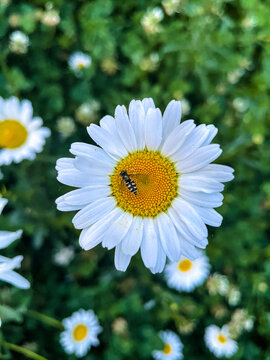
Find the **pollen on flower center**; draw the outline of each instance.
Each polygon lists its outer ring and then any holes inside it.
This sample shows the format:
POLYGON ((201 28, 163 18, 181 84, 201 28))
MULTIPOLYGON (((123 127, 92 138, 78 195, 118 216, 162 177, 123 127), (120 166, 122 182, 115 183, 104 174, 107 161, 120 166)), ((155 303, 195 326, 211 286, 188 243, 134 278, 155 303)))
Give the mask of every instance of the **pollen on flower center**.
POLYGON ((79 324, 74 328, 73 333, 73 337, 75 341, 80 341, 84 340, 88 333, 88 329, 86 325, 82 324, 79 324))
POLYGON ((84 63, 78 63, 77 67, 80 69, 84 68, 85 67, 84 63))
POLYGON ((13 149, 21 147, 25 142, 27 139, 28 133, 26 129, 19 121, 10 119, 7 119, 0 122, 0 148, 13 149))
POLYGON ((183 272, 185 272, 189 271, 192 267, 192 261, 188 259, 185 259, 181 260, 178 264, 178 269, 183 272))
POLYGON ((171 353, 172 349, 171 345, 167 343, 164 345, 164 350, 163 348, 162 352, 167 355, 171 353))
POLYGON ((128 156, 120 161, 115 168, 111 178, 112 195, 116 198, 118 206, 136 216, 147 217, 155 217, 160 213, 166 211, 177 194, 177 184, 178 176, 173 163, 159 153, 152 151, 144 150, 129 154, 128 156), (120 175, 121 171, 126 171, 132 180, 136 183, 137 195, 130 191, 123 180, 120 175))
POLYGON ((218 341, 223 344, 227 342, 227 340, 225 336, 221 334, 219 334, 218 337, 218 341))

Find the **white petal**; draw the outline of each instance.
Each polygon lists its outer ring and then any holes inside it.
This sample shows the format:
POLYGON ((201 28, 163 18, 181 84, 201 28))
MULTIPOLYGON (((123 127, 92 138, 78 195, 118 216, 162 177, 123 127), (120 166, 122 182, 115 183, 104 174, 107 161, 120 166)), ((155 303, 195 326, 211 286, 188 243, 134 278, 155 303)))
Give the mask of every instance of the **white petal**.
POLYGON ((116 245, 115 252, 115 256, 114 260, 116 269, 120 271, 126 271, 127 268, 130 262, 131 258, 131 256, 124 254, 121 249, 121 244, 117 246, 116 245))
POLYGON ((108 156, 104 150, 100 148, 93 145, 80 142, 76 142, 71 145, 70 152, 74 155, 82 157, 86 157, 86 158, 98 160, 108 164, 109 165, 114 165, 115 163, 112 159, 112 158, 108 156))
POLYGON ((141 101, 132 100, 129 105, 129 116, 132 127, 136 138, 137 144, 137 149, 142 151, 145 147, 145 138, 144 134, 145 122, 145 112, 141 101))
POLYGON ((31 286, 30 285, 29 281, 17 273, 13 271, 9 271, 0 274, 0 280, 2 280, 11 284, 19 288, 23 289, 27 289, 31 286))
POLYGON ((203 124, 198 126, 190 132, 188 136, 186 137, 184 142, 175 154, 173 154, 172 159, 172 160, 176 162, 184 159, 193 154, 195 150, 197 150, 201 145, 208 135, 208 131, 205 125, 203 124))
POLYGON ((218 181, 222 182, 226 182, 231 180, 234 178, 233 171, 234 173, 234 169, 228 166, 216 164, 209 164, 209 165, 200 170, 199 171, 199 172, 201 175, 211 177, 218 181))
POLYGON ((165 266, 166 260, 166 255, 163 249, 161 244, 159 242, 158 244, 158 251, 156 263, 154 267, 150 269, 153 274, 160 273, 162 272, 165 266))
POLYGON ((214 193, 208 194, 201 192, 193 192, 187 191, 183 189, 179 189, 178 194, 185 200, 193 204, 204 207, 210 208, 214 208, 218 207, 222 205, 223 195, 219 193, 214 193))
POLYGON ((76 157, 74 163, 75 168, 80 171, 86 173, 91 176, 108 176, 113 170, 113 164, 108 164, 107 162, 103 162, 96 159, 90 159, 82 157, 76 157))
POLYGON ((176 166, 180 173, 184 173, 196 171, 204 167, 219 157, 222 152, 218 144, 212 144, 198 149, 190 156, 183 160, 176 163, 176 166))
POLYGON ((153 151, 157 150, 161 142, 162 138, 162 118, 161 111, 158 109, 149 109, 146 116, 145 125, 145 143, 148 150, 153 150, 153 151))
POLYGON ((4 231, 0 231, 0 249, 6 248, 8 246, 14 241, 20 238, 22 234, 22 230, 18 230, 14 232, 4 231))
POLYGON ((141 253, 142 259, 144 263, 147 268, 153 268, 155 265, 157 261, 158 251, 158 243, 159 241, 157 232, 154 225, 153 219, 149 218, 145 218, 144 221, 144 233, 141 245, 141 253))
POLYGON ((82 209, 83 205, 71 205, 66 203, 63 199, 63 197, 61 197, 56 200, 57 205, 57 209, 64 212, 67 211, 76 211, 82 209))
POLYGON ((194 236, 199 238, 202 237, 207 237, 207 229, 204 223, 201 219, 200 217, 194 209, 189 203, 184 200, 180 198, 177 198, 173 201, 172 206, 175 210, 180 218, 186 225, 190 231, 194 236))
POLYGON ((74 169, 74 160, 76 159, 70 158, 61 158, 56 161, 56 169, 57 171, 64 170, 74 169))
POLYGON ((174 226, 171 220, 166 213, 162 213, 156 218, 158 230, 159 230, 159 237, 164 251, 168 257, 171 261, 176 261, 180 258, 181 252, 180 244, 178 236, 174 226))
POLYGON ((99 244, 102 240, 104 233, 108 228, 113 220, 119 216, 117 209, 115 209, 105 217, 100 219, 100 220, 95 223, 90 227, 83 230, 82 231, 80 235, 79 242, 80 246, 85 250, 89 250, 99 244))
POLYGON ((21 103, 21 109, 20 120, 25 124, 29 122, 32 118, 33 114, 33 110, 31 102, 28 100, 22 100, 21 103))
POLYGON ((210 144, 213 139, 216 135, 218 131, 218 130, 215 126, 211 124, 212 125, 207 125, 207 128, 209 132, 207 137, 201 145, 201 146, 205 146, 210 144))
POLYGON ((164 155, 169 156, 173 154, 178 150, 185 140, 185 139, 188 135, 195 127, 194 121, 192 120, 187 120, 182 123, 175 128, 174 129, 169 135, 165 141, 161 149, 161 151, 164 155))
POLYGON ((151 98, 144 98, 142 101, 143 106, 145 111, 145 114, 147 114, 148 110, 152 108, 153 109, 155 109, 155 105, 153 99, 151 98))
POLYGON ((180 237, 181 251, 182 255, 193 261, 194 260, 201 256, 201 250, 189 242, 185 240, 186 239, 180 237))
POLYGON ((103 239, 102 246, 111 249, 120 243, 122 240, 126 235, 131 225, 133 220, 133 216, 129 213, 123 212, 122 210, 118 209, 118 216, 115 220, 111 221, 110 227, 108 229, 104 234, 103 239))
POLYGON ((224 187, 224 185, 214 179, 208 178, 199 175, 199 171, 198 173, 189 173, 181 175, 179 179, 179 188, 182 189, 189 191, 196 192, 200 191, 203 192, 208 193, 219 192, 223 191, 224 187))
POLYGON ((86 174, 74 169, 70 169, 72 170, 64 170, 60 171, 57 177, 57 180, 62 183, 66 185, 76 187, 80 187, 91 186, 93 183, 93 178, 91 178, 86 174))
POLYGON ((91 124, 87 129, 88 132, 92 139, 99 145, 110 155, 117 158, 125 157, 128 154, 126 149, 120 140, 119 140, 105 129, 98 126, 94 124, 91 124))
POLYGON ((212 226, 218 227, 221 225, 222 221, 222 216, 216 211, 214 209, 203 207, 198 206, 193 204, 192 206, 206 224, 212 226))
POLYGON ((175 128, 178 126, 181 120, 181 102, 179 101, 172 100, 167 106, 163 115, 163 138, 167 138, 168 136, 173 130, 175 128))
POLYGON ((111 191, 110 187, 105 185, 95 185, 87 187, 86 187, 79 189, 74 190, 69 192, 63 196, 64 201, 68 204, 73 205, 85 205, 97 200, 100 198, 102 198, 106 197, 110 195, 111 191))
POLYGON ((134 217, 131 225, 127 234, 122 241, 121 245, 122 245, 121 249, 125 254, 130 255, 132 256, 136 254, 140 247, 142 239, 144 226, 144 221, 139 217, 134 217))
POLYGON ((128 152, 132 152, 137 150, 137 144, 134 132, 129 120, 125 106, 122 106, 118 105, 115 110, 115 118, 117 130, 121 140, 128 152))
POLYGON ((82 229, 90 226, 112 211, 115 207, 116 206, 115 201, 112 197, 105 197, 107 198, 102 198, 86 206, 81 210, 74 216, 72 221, 76 229, 82 229))
POLYGON ((0 198, 0 214, 1 214, 4 208, 8 202, 8 199, 2 198, 0 198))

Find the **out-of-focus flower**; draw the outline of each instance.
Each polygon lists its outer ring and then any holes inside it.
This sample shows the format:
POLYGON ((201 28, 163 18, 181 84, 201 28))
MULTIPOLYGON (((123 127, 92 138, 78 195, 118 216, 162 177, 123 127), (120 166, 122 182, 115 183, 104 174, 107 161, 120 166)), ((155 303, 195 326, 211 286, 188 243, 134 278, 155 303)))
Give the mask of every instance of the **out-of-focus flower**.
MULTIPOLYGON (((23 277, 13 270, 20 268, 21 262, 23 257, 20 255, 10 259, 4 256, 0 256, 0 280, 7 282, 19 288, 23 289, 27 289, 30 287, 30 283, 23 277)), ((19 230, 14 232, 5 231, 1 230, 0 233, 0 249, 3 249, 9 246, 13 242, 21 237, 22 231, 23 230, 19 230)), ((0 216, 2 212, 5 205, 7 204, 8 200, 4 198, 0 198, 0 216)))
POLYGON ((245 17, 242 21, 241 24, 244 29, 251 29, 257 26, 258 22, 258 20, 253 16, 249 16, 245 17))
POLYGON ((233 356, 236 352, 238 348, 237 342, 233 340, 230 335, 227 326, 223 326, 222 328, 218 328, 217 326, 213 325, 206 327, 205 336, 205 341, 206 345, 211 352, 217 357, 219 358, 224 357, 229 358, 233 356))
POLYGON ((241 98, 239 97, 234 99, 232 104, 233 104, 234 109, 238 111, 239 112, 244 112, 248 109, 249 103, 247 99, 241 98))
POLYGON ((170 16, 171 16, 176 13, 179 13, 181 10, 181 6, 182 0, 163 0, 162 3, 162 5, 164 9, 166 14, 170 16))
POLYGON ((249 331, 253 328, 254 322, 254 317, 249 315, 247 310, 243 309, 237 309, 233 314, 231 320, 228 324, 228 328, 230 333, 233 338, 237 338, 241 335, 244 330, 249 331))
POLYGON ((191 320, 181 317, 181 318, 178 325, 178 329, 180 334, 187 335, 192 333, 195 328, 196 324, 195 320, 191 320))
POLYGON ((55 253, 53 257, 54 263, 61 266, 67 266, 71 262, 74 257, 74 249, 72 246, 68 246, 62 248, 55 253))
POLYGON ((91 124, 97 122, 98 118, 98 113, 100 109, 100 105, 99 101, 94 100, 89 101, 89 102, 81 104, 76 111, 75 115, 78 122, 86 126, 91 124))
POLYGON ((258 290, 263 293, 265 293, 268 289, 269 286, 268 285, 266 282, 260 282, 258 285, 258 290))
POLYGON ((10 15, 8 19, 9 25, 12 27, 16 27, 20 25, 20 16, 21 15, 17 14, 14 13, 10 15))
POLYGON ((144 309, 146 310, 150 310, 154 307, 156 303, 154 299, 152 299, 150 300, 144 304, 144 309))
POLYGON ((9 48, 11 52, 18 54, 23 54, 27 53, 28 49, 30 43, 28 35, 27 35, 20 31, 15 31, 11 33, 9 40, 10 40, 9 44, 9 48))
POLYGON ((143 17, 141 21, 142 27, 143 25, 144 31, 148 34, 153 34, 157 33, 161 31, 160 23, 162 20, 164 16, 164 14, 161 8, 157 7, 156 7, 147 11, 143 17))
POLYGON ((97 337, 100 332, 101 334, 102 328, 99 324, 98 319, 92 309, 87 311, 86 310, 80 309, 72 314, 71 317, 67 318, 63 320, 63 325, 65 329, 61 334, 60 342, 64 349, 67 354, 73 354, 79 358, 85 356, 92 346, 99 346, 99 341, 97 337))
POLYGON ((152 352, 152 355, 155 360, 181 360, 183 357, 183 345, 179 337, 173 332, 169 330, 165 331, 160 331, 159 335, 164 344, 164 346, 163 350, 156 350, 152 352))
POLYGON ((241 294, 239 290, 236 286, 230 285, 228 289, 228 291, 226 295, 228 299, 229 304, 233 306, 234 306, 238 305, 241 299, 241 294))
POLYGON ((216 319, 220 319, 224 317, 228 314, 228 309, 224 306, 220 304, 216 305, 211 308, 211 310, 216 319))
POLYGON ((183 98, 181 99, 182 111, 183 115, 188 115, 190 111, 190 105, 189 101, 185 98, 183 98))
POLYGON ((221 205, 223 197, 220 193, 224 187, 222 183, 233 179, 233 169, 227 166, 210 163, 219 157, 222 152, 218 144, 210 144, 218 130, 212 125, 200 125, 196 127, 192 119, 179 124, 181 116, 181 103, 172 99, 162 116, 160 109, 156 108, 152 99, 143 99, 143 101, 131 101, 128 114, 125 106, 116 106, 114 118, 108 115, 101 119, 100 126, 92 124, 87 129, 90 136, 100 147, 84 143, 73 143, 70 152, 77 157, 73 159, 59 159, 56 166, 59 182, 79 189, 72 191, 56 200, 58 210, 63 211, 79 210, 72 220, 75 228, 82 230, 79 241, 82 249, 89 250, 100 244, 109 249, 115 248, 115 265, 118 270, 125 272, 133 255, 140 250, 144 265, 154 273, 163 271, 167 257, 175 263, 183 256, 193 261, 202 254, 198 248, 204 249, 208 242, 206 225, 221 226, 222 216, 212 209, 221 205))
POLYGON ((41 117, 33 117, 33 110, 31 102, 27 100, 20 101, 15 97, 5 100, 0 97, 0 165, 8 165, 12 162, 18 163, 25 159, 33 160, 37 153, 41 152, 45 142, 45 140, 50 134, 50 130, 45 127, 41 127, 43 123, 41 117))
POLYGON ((92 60, 90 56, 84 53, 80 52, 74 52, 70 57, 68 62, 69 66, 75 73, 75 74, 80 76, 82 73, 82 69, 88 68, 91 66, 92 60))
POLYGON ((70 136, 75 132, 76 128, 74 121, 71 117, 62 117, 57 120, 57 129, 61 135, 65 138, 70 136))
POLYGON ((50 26, 54 26, 58 25, 60 21, 60 17, 58 11, 54 9, 50 9, 43 12, 40 18, 40 21, 45 25, 50 26))
POLYGON ((252 139, 253 143, 257 145, 261 145, 264 141, 264 135, 260 134, 254 134, 252 137, 252 139))
POLYGON ((128 324, 125 318, 119 317, 114 320, 112 324, 112 329, 115 334, 120 335, 125 335, 128 331, 128 324))
POLYGON ((221 295, 226 295, 228 291, 229 287, 229 282, 228 278, 224 275, 218 274, 219 273, 215 273, 209 277, 206 284, 209 292, 212 295, 220 294, 221 295))
POLYGON ((102 60, 101 65, 102 71, 109 75, 114 75, 117 71, 119 69, 117 61, 112 57, 109 57, 102 60))
POLYGON ((202 284, 209 275, 210 267, 209 262, 207 256, 203 255, 196 259, 192 261, 185 257, 181 257, 180 261, 178 262, 168 264, 165 269, 165 275, 168 286, 175 289, 179 291, 191 292, 198 286, 202 284))
POLYGON ((244 69, 240 68, 236 69, 228 73, 227 78, 228 82, 232 84, 236 84, 240 79, 244 73, 245 72, 244 69))
POLYGON ((139 65, 141 69, 142 70, 148 72, 153 72, 158 69, 159 63, 159 56, 157 53, 153 53, 149 55, 151 56, 142 59, 139 65))

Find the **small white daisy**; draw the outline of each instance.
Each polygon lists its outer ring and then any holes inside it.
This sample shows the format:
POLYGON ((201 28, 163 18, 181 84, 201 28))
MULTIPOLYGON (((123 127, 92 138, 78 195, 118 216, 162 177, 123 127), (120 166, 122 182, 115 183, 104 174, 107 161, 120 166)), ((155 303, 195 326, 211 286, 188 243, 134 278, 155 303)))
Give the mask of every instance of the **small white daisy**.
MULTIPOLYGON (((12 259, 5 257, 0 255, 0 280, 7 282, 19 288, 23 289, 27 289, 30 287, 30 283, 23 277, 14 271, 14 269, 20 268, 21 262, 23 258, 21 255, 17 256, 12 259)), ((6 248, 8 246, 14 241, 20 238, 23 230, 19 230, 14 232, 4 231, 0 231, 0 249, 6 248)), ((7 204, 8 200, 0 197, 0 215, 4 207, 7 204)))
POLYGON ((183 347, 182 343, 180 339, 174 332, 168 330, 166 331, 160 331, 159 335, 161 339, 164 343, 164 347, 163 350, 156 350, 152 352, 152 355, 154 359, 159 360, 179 360, 183 358, 183 352, 182 354, 183 347))
POLYGON ((210 351, 217 357, 219 358, 224 357, 229 358, 235 354, 238 348, 237 342, 232 339, 231 339, 227 326, 222 326, 224 327, 220 328, 214 325, 213 325, 206 327, 205 336, 205 342, 210 351))
POLYGON ((156 108, 152 99, 144 99, 140 101, 132 100, 129 106, 129 114, 124 106, 117 106, 114 117, 106 116, 101 119, 100 126, 92 124, 87 128, 89 135, 101 148, 88 144, 79 142, 72 144, 70 151, 76 158, 62 158, 57 161, 58 180, 63 184, 79 188, 62 196, 56 200, 57 208, 62 211, 78 211, 73 220, 74 227, 82 230, 79 241, 83 249, 89 250, 99 244, 109 249, 115 248, 115 265, 118 270, 125 271, 132 257, 140 250, 144 265, 154 273, 163 271, 167 257, 174 262, 179 261, 181 255, 193 260, 201 255, 200 248, 204 249, 208 243, 208 233, 206 224, 219 227, 223 218, 213 208, 221 206, 223 198, 220 192, 224 189, 223 182, 233 179, 233 169, 227 166, 211 164, 222 152, 218 144, 210 144, 217 132, 213 125, 200 125, 196 127, 193 120, 188 120, 179 124, 181 116, 181 102, 173 100, 169 103, 163 115, 160 110, 156 108))
POLYGON ((8 165, 12 162, 18 163, 24 159, 28 159, 30 160, 34 159, 37 153, 41 152, 45 142, 45 138, 50 135, 50 131, 47 127, 42 127, 42 119, 38 117, 33 117, 33 111, 31 103, 29 100, 20 101, 15 97, 5 100, 0 97, 0 165, 8 165))
POLYGON ((68 62, 69 66, 75 73, 80 74, 82 69, 90 67, 92 60, 90 56, 81 52, 74 52, 70 57, 68 62))
POLYGON ((191 292, 195 288, 203 283, 208 276, 210 269, 210 265, 208 259, 206 255, 203 255, 198 258, 192 261, 187 258, 182 256, 178 262, 174 262, 167 265, 165 269, 165 276, 168 286, 175 289, 179 291, 191 292))
POLYGON ((60 336, 60 342, 64 349, 67 354, 75 354, 76 357, 81 357, 85 356, 90 349, 92 345, 95 346, 99 345, 99 341, 97 335, 102 331, 102 327, 100 326, 97 318, 92 310, 85 311, 87 310, 80 309, 72 314, 71 317, 67 318, 63 320, 63 325, 65 329, 60 336))

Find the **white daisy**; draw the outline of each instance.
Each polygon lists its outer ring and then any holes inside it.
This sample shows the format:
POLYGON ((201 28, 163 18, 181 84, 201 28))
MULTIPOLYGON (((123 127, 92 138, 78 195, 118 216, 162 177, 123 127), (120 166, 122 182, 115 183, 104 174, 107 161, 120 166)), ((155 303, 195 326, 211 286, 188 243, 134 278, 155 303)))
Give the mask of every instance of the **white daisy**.
POLYGON ((33 111, 31 103, 29 100, 20 101, 15 97, 5 100, 0 97, 0 165, 7 165, 13 162, 17 163, 25 159, 34 159, 37 153, 41 152, 45 142, 45 138, 50 135, 50 131, 48 128, 42 127, 42 119, 38 117, 33 117, 33 111))
MULTIPOLYGON (((0 280, 7 282, 19 288, 23 289, 27 289, 30 287, 30 283, 23 277, 14 271, 14 269, 20 268, 21 262, 23 258, 21 255, 17 256, 12 259, 5 257, 0 255, 0 280)), ((6 248, 8 246, 14 241, 20 238, 22 233, 22 229, 14 232, 4 231, 0 231, 0 249, 6 248)), ((8 200, 0 197, 0 215, 4 207, 7 204, 8 200)))
POLYGON ((71 317, 67 318, 63 320, 63 324, 65 329, 61 334, 60 338, 60 342, 64 349, 67 354, 75 354, 76 357, 84 357, 92 345, 95 346, 99 345, 99 341, 97 335, 102 331, 102 327, 100 326, 97 318, 92 310, 85 311, 87 310, 80 309, 72 314, 71 317))
POLYGON ((81 52, 74 52, 70 57, 68 62, 69 66, 75 73, 80 74, 80 73, 82 69, 90 67, 92 60, 90 56, 81 52))
POLYGON ((202 284, 208 276, 210 269, 210 265, 207 256, 203 255, 198 258, 192 261, 187 258, 182 256, 178 262, 174 262, 167 265, 165 269, 165 275, 167 283, 170 287, 180 291, 190 292, 198 286, 202 284))
POLYGON ((227 166, 211 164, 221 153, 220 145, 210 143, 218 131, 213 125, 200 125, 196 127, 193 120, 187 120, 180 124, 181 110, 181 103, 174 100, 170 102, 162 116, 161 111, 156 108, 152 99, 145 99, 141 101, 131 100, 128 114, 125 106, 116 106, 115 117, 106 116, 101 119, 100 126, 92 124, 87 128, 89 135, 101 148, 88 144, 79 142, 72 144, 70 151, 76 158, 62 158, 57 161, 58 180, 64 184, 78 188, 56 199, 57 208, 62 211, 78 211, 73 220, 74 227, 82 230, 79 241, 83 249, 88 250, 100 243, 108 249, 115 248, 115 265, 118 270, 125 271, 132 257, 140 249, 144 264, 154 273, 161 272, 164 268, 167 256, 173 262, 179 261, 181 255, 193 260, 201 254, 199 248, 204 249, 208 242, 206 224, 219 227, 223 218, 213 208, 221 206, 223 197, 220 193, 225 186, 221 183, 233 179, 233 169, 227 166))
POLYGON ((174 332, 167 330, 168 331, 163 331, 159 333, 160 339, 164 342, 164 346, 163 350, 154 350, 152 354, 154 359, 159 360, 179 360, 183 358, 183 354, 182 351, 183 347, 182 343, 180 339, 174 332))
POLYGON ((229 358, 235 354, 238 348, 237 342, 232 339, 231 339, 227 326, 222 326, 224 327, 220 328, 214 325, 213 325, 206 327, 205 336, 205 342, 210 351, 218 358, 225 357, 229 358))

